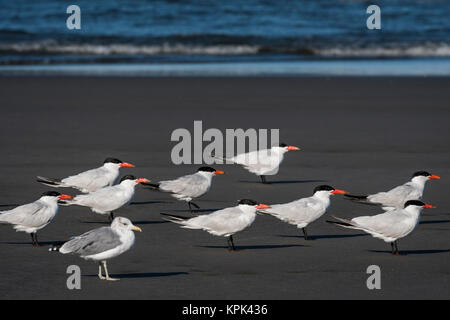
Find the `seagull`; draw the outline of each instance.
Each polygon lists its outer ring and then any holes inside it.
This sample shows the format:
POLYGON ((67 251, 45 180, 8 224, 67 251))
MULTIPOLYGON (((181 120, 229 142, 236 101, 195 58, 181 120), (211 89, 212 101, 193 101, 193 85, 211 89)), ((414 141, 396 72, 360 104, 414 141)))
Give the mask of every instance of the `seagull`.
POLYGON ((346 191, 334 188, 328 185, 320 185, 315 188, 313 192, 313 196, 307 198, 303 198, 288 203, 271 205, 271 208, 259 211, 262 213, 266 213, 295 226, 302 229, 305 240, 309 240, 306 229, 307 226, 322 216, 328 208, 330 204, 330 196, 337 194, 345 194, 346 191))
POLYGON ((431 179, 440 179, 440 177, 429 173, 425 171, 419 171, 414 173, 410 181, 387 192, 380 192, 375 194, 362 196, 346 194, 347 199, 360 203, 376 205, 381 205, 384 210, 401 209, 406 201, 411 200, 417 200, 422 198, 423 193, 426 182, 431 179))
POLYGON ((248 199, 243 199, 239 201, 237 206, 223 209, 214 212, 210 214, 193 217, 191 218, 162 213, 166 220, 182 225, 183 228, 192 229, 202 229, 213 235, 228 237, 227 243, 230 251, 236 251, 232 235, 245 229, 251 225, 255 219, 257 211, 258 210, 270 208, 270 206, 263 204, 258 204, 256 201, 248 199))
POLYGON ((193 213, 191 205, 199 209, 198 205, 192 202, 193 199, 201 196, 208 192, 211 186, 213 176, 226 173, 224 171, 216 170, 211 167, 201 167, 193 174, 183 176, 173 180, 167 180, 156 183, 144 183, 142 184, 153 189, 171 193, 172 196, 179 200, 185 201, 188 203, 191 213, 193 213))
POLYGON ((63 179, 57 179, 38 176, 37 181, 48 186, 74 188, 84 193, 88 193, 96 191, 104 187, 113 185, 119 176, 119 169, 123 167, 136 167, 131 164, 115 158, 107 158, 101 167, 83 172, 63 179))
POLYGON ((67 199, 72 199, 70 195, 63 194, 53 191, 49 191, 43 193, 39 199, 31 203, 19 206, 9 211, 0 211, 0 224, 10 224, 18 231, 29 233, 31 236, 33 246, 40 246, 40 245, 37 239, 37 231, 45 227, 51 222, 58 212, 58 200, 67 199))
POLYGON ((48 251, 58 251, 63 254, 69 254, 67 253, 77 254, 86 260, 92 260, 98 262, 99 269, 98 276, 101 280, 115 281, 120 279, 110 278, 107 267, 107 260, 118 256, 131 248, 135 242, 135 236, 133 231, 143 232, 140 228, 133 225, 129 219, 122 217, 116 217, 112 222, 110 226, 98 228, 87 232, 79 236, 74 237, 70 240, 66 242, 60 247, 53 247, 48 251), (105 276, 102 275, 102 265, 105 272, 105 276))
POLYGON ((289 151, 296 151, 301 149, 294 146, 289 146, 283 143, 278 146, 274 146, 270 149, 266 149, 240 154, 234 157, 226 158, 212 157, 214 158, 233 163, 241 165, 250 172, 260 176, 262 183, 267 183, 265 175, 273 175, 277 173, 280 165, 284 158, 284 154, 289 151))
POLYGON ((395 255, 400 255, 398 249, 398 239, 405 237, 412 232, 418 223, 420 214, 423 208, 435 208, 433 205, 424 203, 418 200, 409 200, 404 205, 404 209, 396 209, 380 214, 372 216, 362 216, 351 219, 351 220, 335 217, 334 218, 340 221, 327 221, 327 222, 347 228, 361 230, 372 235, 373 237, 381 239, 391 244, 392 254, 395 255))
POLYGON ((114 211, 129 203, 135 194, 135 186, 140 183, 150 182, 150 180, 143 178, 135 179, 137 178, 131 175, 126 175, 121 179, 119 184, 103 188, 88 194, 77 195, 72 200, 64 201, 63 205, 76 205, 88 207, 95 213, 104 214, 109 214, 111 222, 114 218, 113 211, 114 211))

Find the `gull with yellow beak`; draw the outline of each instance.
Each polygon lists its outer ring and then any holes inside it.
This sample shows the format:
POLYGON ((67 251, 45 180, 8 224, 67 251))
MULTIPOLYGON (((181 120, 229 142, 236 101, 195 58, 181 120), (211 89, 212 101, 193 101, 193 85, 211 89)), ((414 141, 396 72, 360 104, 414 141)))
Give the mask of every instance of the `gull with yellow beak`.
POLYGON ((66 242, 60 247, 53 247, 49 251, 58 251, 63 254, 77 254, 82 258, 86 260, 92 260, 98 262, 99 268, 98 277, 103 280, 115 281, 120 279, 110 278, 107 267, 107 260, 115 257, 129 250, 135 244, 135 236, 133 231, 143 232, 140 228, 133 225, 129 219, 122 217, 116 217, 113 221, 110 226, 98 228, 77 236, 66 242), (102 275, 102 265, 105 272, 105 276, 102 275))

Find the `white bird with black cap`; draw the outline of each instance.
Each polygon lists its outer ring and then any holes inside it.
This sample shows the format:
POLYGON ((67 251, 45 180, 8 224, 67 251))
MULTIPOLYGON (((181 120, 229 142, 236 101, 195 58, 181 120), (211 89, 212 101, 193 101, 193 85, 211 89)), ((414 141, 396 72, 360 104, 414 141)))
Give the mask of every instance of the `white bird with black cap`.
POLYGON ((321 185, 314 188, 312 197, 303 198, 288 203, 280 204, 271 204, 271 208, 265 209, 260 211, 261 213, 265 213, 273 216, 281 220, 290 224, 295 225, 303 231, 304 239, 309 240, 306 228, 309 224, 320 218, 327 210, 330 204, 330 195, 345 194, 346 191, 334 188, 328 185, 321 185))
POLYGON ((239 201, 237 206, 227 208, 216 211, 209 214, 197 216, 191 218, 173 215, 171 214, 161 213, 166 220, 182 225, 182 228, 193 229, 200 229, 206 231, 211 234, 217 236, 223 236, 228 238, 228 244, 229 250, 236 251, 233 240, 233 235, 249 227, 254 221, 258 210, 270 208, 270 206, 263 204, 258 204, 256 201, 248 199, 243 199, 239 201))
POLYGON ((351 220, 332 216, 339 221, 326 221, 328 222, 346 228, 361 230, 372 235, 373 237, 381 239, 391 244, 392 254, 399 255, 398 244, 398 239, 405 237, 413 231, 417 225, 419 221, 420 214, 423 208, 435 208, 433 205, 424 203, 418 200, 410 200, 405 203, 403 208, 388 211, 384 213, 372 216, 362 216, 351 219, 351 220))
POLYGON ((355 195, 347 194, 344 196, 348 199, 358 203, 376 205, 381 205, 384 210, 401 209, 408 200, 420 200, 423 195, 425 185, 427 181, 435 179, 440 179, 440 177, 425 171, 419 171, 414 173, 411 180, 400 186, 394 188, 386 192, 381 192, 370 195, 355 195))
POLYGON ((81 258, 98 262, 99 267, 98 272, 98 277, 103 280, 115 281, 120 279, 110 278, 107 267, 107 260, 115 257, 129 250, 135 244, 135 236, 133 231, 143 232, 140 228, 133 225, 129 219, 122 217, 116 217, 112 222, 110 226, 98 228, 87 232, 79 236, 72 237, 71 239, 59 247, 53 247, 48 251, 58 251, 63 254, 78 254, 81 258), (102 265, 105 272, 105 276, 102 275, 102 265))
POLYGON ((123 167, 135 167, 134 165, 115 158, 107 158, 101 167, 93 169, 62 179, 48 178, 40 176, 37 177, 37 181, 48 186, 55 187, 74 188, 84 193, 92 192, 107 186, 112 186, 119 176, 119 169, 123 167))
POLYGON ((113 212, 116 210, 129 203, 135 194, 135 187, 137 184, 149 182, 151 181, 142 177, 138 179, 132 175, 126 175, 121 179, 119 184, 113 186, 105 187, 94 192, 87 194, 77 195, 72 199, 60 203, 64 205, 76 205, 88 207, 94 212, 100 214, 109 214, 110 220, 112 221, 114 217, 113 212))
POLYGON ((214 156, 212 157, 227 162, 229 162, 241 165, 250 172, 260 176, 262 182, 267 183, 265 176, 268 175, 275 175, 278 171, 280 165, 284 159, 284 154, 289 151, 297 151, 301 149, 294 146, 290 146, 284 143, 282 143, 277 146, 273 146, 269 149, 259 150, 240 154, 234 157, 224 158, 214 156))
POLYGON ((200 167, 196 173, 183 176, 173 180, 166 180, 155 183, 143 183, 143 185, 151 188, 152 189, 170 193, 176 199, 188 202, 189 208, 192 214, 192 209, 191 205, 199 209, 199 206, 191 201, 194 199, 200 197, 207 193, 210 189, 212 184, 212 178, 216 175, 224 174, 224 171, 217 170, 211 167, 200 167))
POLYGON ((58 211, 58 200, 67 200, 73 198, 69 195, 63 194, 53 191, 48 191, 43 193, 39 199, 31 203, 19 206, 11 210, 0 212, 0 224, 10 224, 18 231, 29 233, 31 236, 33 246, 39 246, 37 238, 37 231, 48 225, 56 215, 58 211))

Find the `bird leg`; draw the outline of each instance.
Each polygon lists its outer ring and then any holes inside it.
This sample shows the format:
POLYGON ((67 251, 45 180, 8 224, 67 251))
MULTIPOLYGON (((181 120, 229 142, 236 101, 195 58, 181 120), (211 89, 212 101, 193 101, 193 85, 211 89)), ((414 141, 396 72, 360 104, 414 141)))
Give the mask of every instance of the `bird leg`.
POLYGON ((107 279, 102 275, 102 264, 100 261, 98 264, 99 269, 98 274, 99 279, 103 280, 107 279))
POLYGON ((227 240, 227 243, 230 251, 236 251, 236 248, 235 248, 233 240, 232 235, 230 235, 227 240))
POLYGON ((192 214, 194 213, 192 209, 192 205, 193 206, 198 209, 200 209, 200 207, 196 204, 190 201, 188 202, 189 208, 192 214))
POLYGON ((31 233, 32 243, 33 246, 39 247, 40 245, 37 238, 37 234, 34 232, 35 233, 31 233))
POLYGON ((107 264, 106 261, 102 261, 105 272, 106 277, 105 279, 109 281, 116 281, 121 280, 116 278, 111 278, 109 275, 107 268, 107 264))
POLYGON ((111 211, 109 215, 109 220, 112 222, 114 219, 114 213, 111 211))
POLYGON ((303 233, 304 237, 304 240, 311 240, 308 236, 307 231, 305 226, 304 228, 302 228, 303 233))
POLYGON ((267 184, 268 182, 267 183, 266 179, 264 175, 261 175, 260 177, 263 184, 267 184))
POLYGON ((394 243, 395 247, 395 255, 400 256, 404 256, 407 254, 402 254, 399 252, 398 245, 398 241, 397 239, 394 243))

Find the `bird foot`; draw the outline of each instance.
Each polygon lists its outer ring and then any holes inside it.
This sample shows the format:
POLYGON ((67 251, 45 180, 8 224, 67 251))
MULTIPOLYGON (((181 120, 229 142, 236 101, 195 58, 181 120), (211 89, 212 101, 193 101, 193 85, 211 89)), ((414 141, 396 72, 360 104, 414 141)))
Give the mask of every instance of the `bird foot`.
POLYGON ((116 278, 106 277, 105 279, 108 281, 118 281, 121 279, 116 278))

